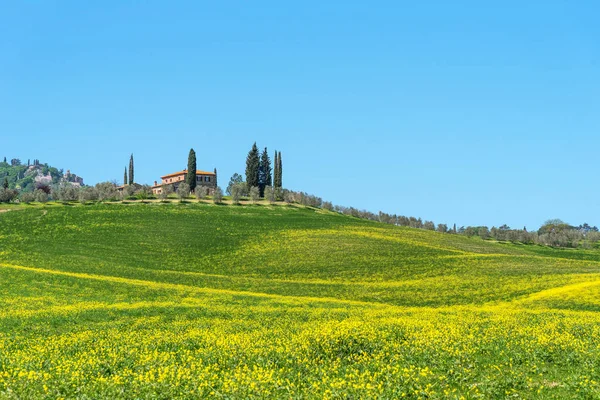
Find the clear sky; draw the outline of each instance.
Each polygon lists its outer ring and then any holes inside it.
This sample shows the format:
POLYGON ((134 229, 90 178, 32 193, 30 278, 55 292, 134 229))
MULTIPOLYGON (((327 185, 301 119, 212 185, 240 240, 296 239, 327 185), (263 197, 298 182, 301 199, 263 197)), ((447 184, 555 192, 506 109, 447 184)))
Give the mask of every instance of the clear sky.
POLYGON ((538 226, 546 219, 558 217, 576 225, 585 221, 600 225, 600 23, 600 7, 596 1, 441 1, 416 2, 318 1, 174 1, 4 1, 0 7, 0 156, 37 159, 82 175, 88 184, 121 178, 131 152, 136 159, 136 182, 151 183, 162 175, 185 168, 190 147, 197 151, 199 170, 218 168, 221 187, 234 172, 244 173, 246 155, 253 142, 283 153, 285 187, 316 194, 337 204, 420 217, 450 224, 538 226))

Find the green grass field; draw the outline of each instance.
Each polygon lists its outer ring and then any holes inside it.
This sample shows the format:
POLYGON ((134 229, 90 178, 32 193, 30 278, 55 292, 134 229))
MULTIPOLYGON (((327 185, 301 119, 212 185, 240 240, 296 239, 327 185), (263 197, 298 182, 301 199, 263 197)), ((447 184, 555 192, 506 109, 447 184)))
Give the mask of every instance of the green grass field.
POLYGON ((0 216, 0 398, 108 398, 335 398, 342 399, 377 398, 600 398, 600 251, 568 250, 488 242, 459 236, 378 224, 317 210, 291 206, 217 206, 209 204, 154 204, 134 204, 15 206, 0 216))

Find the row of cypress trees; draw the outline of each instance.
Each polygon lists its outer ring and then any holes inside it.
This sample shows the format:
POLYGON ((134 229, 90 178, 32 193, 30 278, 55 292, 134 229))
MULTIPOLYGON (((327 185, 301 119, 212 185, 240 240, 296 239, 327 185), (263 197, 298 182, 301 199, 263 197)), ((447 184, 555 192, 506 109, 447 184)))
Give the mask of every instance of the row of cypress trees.
POLYGON ((130 184, 128 185, 132 185, 134 182, 134 163, 133 154, 131 154, 129 164, 129 176, 128 173, 127 167, 125 167, 124 174, 124 178, 123 182, 124 186, 130 184))
POLYGON ((260 192, 260 196, 264 198, 264 192, 266 187, 271 186, 277 188, 282 188, 282 165, 281 152, 275 152, 274 165, 274 169, 272 166, 270 157, 269 157, 267 147, 265 147, 261 155, 259 152, 256 142, 255 142, 248 154, 246 161, 246 182, 249 188, 258 187, 260 192))

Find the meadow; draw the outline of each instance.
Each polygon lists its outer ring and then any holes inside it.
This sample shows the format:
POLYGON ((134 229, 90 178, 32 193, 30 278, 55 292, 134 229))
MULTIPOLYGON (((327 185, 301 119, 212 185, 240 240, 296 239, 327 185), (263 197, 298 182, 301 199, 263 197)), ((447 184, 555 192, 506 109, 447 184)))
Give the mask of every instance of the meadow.
POLYGON ((427 399, 431 398, 470 399, 509 398, 545 399, 600 398, 600 251, 559 249, 504 243, 374 223, 320 210, 284 204, 231 206, 193 203, 114 204, 82 205, 18 205, 0 214, 0 398, 160 399, 189 398, 321 398, 332 399, 393 398, 427 399))

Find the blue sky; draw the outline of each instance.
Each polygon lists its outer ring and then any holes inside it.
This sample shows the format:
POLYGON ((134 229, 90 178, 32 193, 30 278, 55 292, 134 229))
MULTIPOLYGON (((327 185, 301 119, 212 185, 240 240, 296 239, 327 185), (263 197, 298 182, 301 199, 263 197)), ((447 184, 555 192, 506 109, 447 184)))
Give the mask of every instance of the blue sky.
POLYGON ((151 183, 162 175, 185 167, 190 146, 197 151, 199 169, 218 168, 222 187, 234 172, 243 173, 245 157, 253 142, 283 153, 285 187, 317 194, 335 203, 463 225, 502 225, 537 227, 548 218, 558 217, 570 222, 600 224, 600 167, 597 161, 600 147, 600 26, 596 18, 600 11, 597 2, 539 1, 482 2, 478 1, 368 2, 336 1, 173 2, 143 1, 48 1, 3 3, 0 8, 0 156, 38 159, 82 175, 88 184, 121 178, 130 153, 135 153, 137 182, 151 183))

